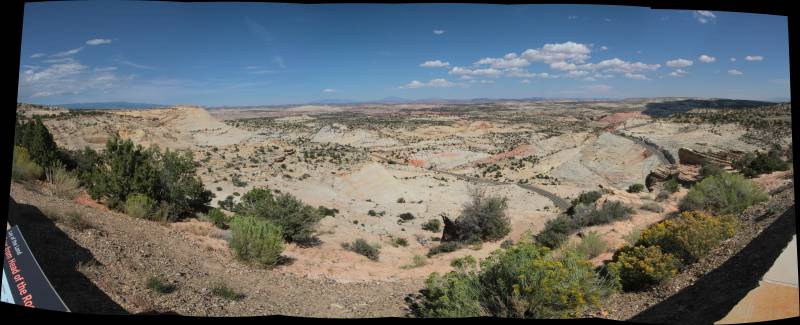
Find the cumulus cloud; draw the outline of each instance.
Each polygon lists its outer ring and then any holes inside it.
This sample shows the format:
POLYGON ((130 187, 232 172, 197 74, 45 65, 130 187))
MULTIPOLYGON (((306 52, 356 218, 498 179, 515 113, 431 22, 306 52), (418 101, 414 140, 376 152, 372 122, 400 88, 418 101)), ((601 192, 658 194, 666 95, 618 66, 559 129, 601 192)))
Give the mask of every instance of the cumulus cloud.
POLYGON ((673 68, 681 68, 691 66, 693 63, 693 61, 686 59, 678 58, 680 59, 676 59, 672 60, 666 62, 666 66, 673 68))
POLYGON ((335 89, 327 88, 322 90, 324 93, 333 93, 337 91, 335 89))
POLYGON ((631 62, 622 60, 618 58, 614 58, 612 59, 604 60, 598 63, 594 64, 591 63, 580 66, 580 69, 602 71, 608 73, 633 73, 651 71, 655 71, 662 66, 659 64, 648 64, 640 62, 631 62))
POLYGON ((545 44, 542 48, 534 49, 528 49, 521 54, 521 57, 529 61, 540 61, 549 64, 562 61, 580 64, 590 57, 589 55, 591 51, 587 45, 570 41, 564 43, 550 44, 545 44))
POLYGON ((733 75, 743 75, 743 72, 740 71, 735 69, 730 69, 732 70, 728 70, 728 74, 733 75))
POLYGON ((751 56, 749 55, 745 57, 745 60, 750 61, 762 61, 764 58, 761 56, 751 56))
POLYGON ((629 79, 638 80, 651 80, 648 78, 643 74, 625 73, 624 76, 629 79))
POLYGON ((502 58, 484 58, 476 62, 475 61, 475 65, 490 65, 491 68, 500 69, 504 69, 524 67, 530 65, 530 62, 522 58, 517 57, 516 53, 510 53, 502 58))
POLYGON ((669 76, 676 77, 682 77, 689 73, 688 72, 682 69, 678 69, 674 71, 669 73, 669 76))
POLYGON ((51 55, 51 57, 62 57, 71 56, 78 53, 79 52, 84 48, 82 47, 78 47, 80 48, 77 48, 61 52, 54 54, 51 55))
POLYGON ((703 54, 704 55, 700 55, 698 59, 700 62, 707 63, 712 63, 716 61, 716 59, 715 57, 703 54))
POLYGON ((425 83, 421 82, 417 80, 414 80, 409 83, 405 85, 400 87, 401 88, 411 89, 422 88, 447 88, 455 86, 456 84, 449 81, 445 79, 439 78, 437 79, 433 79, 425 83))
POLYGON ((498 77, 502 75, 502 71, 494 68, 472 69, 461 67, 454 67, 450 69, 449 74, 460 75, 484 76, 491 77, 498 77))
POLYGON ((696 20, 701 23, 704 24, 711 22, 715 22, 716 18, 716 17, 713 12, 709 11, 699 10, 693 12, 693 15, 696 20))
POLYGON ((445 62, 438 60, 435 60, 431 61, 427 61, 419 65, 420 67, 431 68, 447 67, 450 66, 450 62, 445 62))
POLYGON ((578 77, 582 77, 588 75, 589 73, 588 71, 578 70, 571 70, 565 75, 568 77, 576 78, 578 77))
POLYGON ((93 46, 107 44, 113 43, 111 39, 104 39, 99 38, 95 39, 87 40, 85 44, 93 46))
POLYGON ((445 33, 445 31, 443 30, 433 30, 433 34, 437 35, 441 35, 445 33))

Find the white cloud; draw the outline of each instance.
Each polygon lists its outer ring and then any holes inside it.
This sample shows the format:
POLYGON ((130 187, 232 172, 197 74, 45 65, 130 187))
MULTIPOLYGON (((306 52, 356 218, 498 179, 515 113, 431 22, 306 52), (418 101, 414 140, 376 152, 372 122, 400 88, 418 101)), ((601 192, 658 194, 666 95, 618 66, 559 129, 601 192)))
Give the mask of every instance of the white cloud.
POLYGON ((440 79, 433 79, 427 82, 428 83, 423 83, 417 80, 414 80, 409 83, 405 85, 400 87, 401 88, 411 89, 420 88, 447 88, 455 86, 456 84, 446 80, 447 79, 438 78, 440 79))
POLYGON ((324 93, 333 93, 337 91, 335 89, 327 88, 322 90, 324 93))
POLYGON ((732 57, 730 59, 731 62, 736 62, 736 58, 732 57))
POLYGON ((475 65, 490 65, 490 67, 497 69, 503 69, 524 67, 530 65, 530 62, 524 59, 517 57, 515 53, 509 53, 503 58, 484 58, 476 62, 475 61, 475 65))
POLYGON ((509 77, 525 78, 534 77, 536 74, 530 72, 526 70, 519 68, 514 68, 506 70, 506 76, 509 77))
POLYGON ((97 39, 92 39, 85 42, 87 43, 85 44, 94 46, 96 45, 100 45, 113 43, 111 39, 103 39, 99 38, 97 39))
POLYGON ((551 64, 550 63, 550 68, 556 70, 566 71, 575 70, 578 66, 573 63, 569 63, 562 61, 558 62, 555 62, 551 64))
POLYGON ((713 12, 709 11, 699 10, 693 12, 693 15, 695 19, 699 22, 703 24, 705 24, 709 22, 715 22, 716 18, 716 17, 713 12))
POLYGON ((102 67, 94 68, 93 71, 98 72, 116 71, 117 69, 117 67, 111 66, 107 67, 102 67))
POLYGON ((446 32, 443 30, 433 30, 433 34, 440 35, 444 34, 446 32))
POLYGON ((445 62, 438 60, 435 60, 431 61, 427 61, 419 65, 420 67, 431 68, 447 67, 450 66, 449 62, 445 62))
POLYGON ((640 62, 631 62, 622 60, 618 58, 611 59, 605 60, 595 64, 590 63, 579 66, 579 69, 602 71, 608 73, 633 73, 651 71, 655 71, 662 66, 659 64, 648 64, 640 62))
POLYGON ((699 56, 698 60, 704 63, 712 63, 716 61, 716 59, 715 57, 703 54, 699 56))
POLYGON ((115 86, 116 82, 120 80, 113 72, 116 68, 110 67, 90 69, 76 60, 68 58, 68 60, 52 64, 43 68, 36 66, 27 66, 26 70, 20 73, 18 90, 22 98, 35 98, 53 96, 65 94, 77 94, 89 90, 104 90, 115 86))
POLYGON ((43 53, 35 53, 31 55, 30 58, 40 58, 45 56, 45 54, 43 53))
POLYGON ((678 69, 674 71, 669 73, 669 76, 676 77, 682 77, 688 74, 688 71, 686 71, 682 69, 678 69))
POLYGON ((573 20, 578 18, 579 17, 575 15, 572 15, 568 16, 568 18, 569 20, 573 20))
POLYGON ((735 69, 730 69, 732 70, 728 70, 728 74, 733 75, 743 75, 743 72, 740 71, 735 69))
POLYGON ((521 57, 529 61, 541 61, 548 64, 561 61, 567 62, 582 63, 591 56, 588 55, 592 52, 587 45, 570 41, 569 42, 554 44, 545 44, 542 48, 536 49, 529 49, 523 52, 521 57))
POLYGON ((693 63, 693 61, 685 59, 679 58, 680 59, 671 60, 666 62, 666 66, 673 68, 681 68, 691 66, 693 63))
POLYGON ((751 56, 749 55, 745 57, 745 60, 750 61, 762 61, 764 58, 761 56, 751 56))
POLYGON ((483 76, 494 77, 498 77, 502 75, 502 71, 494 68, 476 69, 472 69, 460 67, 454 67, 450 69, 449 74, 462 75, 483 76))
POLYGON ((609 18, 604 18, 604 21, 606 22, 610 22, 613 20, 609 18))
POLYGON ((572 78, 582 77, 588 75, 589 73, 588 71, 578 70, 571 70, 565 75, 568 77, 574 77, 572 78))
POLYGON ((608 50, 608 47, 606 46, 601 46, 600 49, 601 51, 605 51, 608 50))
POLYGON ((651 80, 648 78, 643 74, 637 74, 629 73, 625 73, 625 77, 630 79, 637 80, 651 80))
POLYGON ((527 84, 531 83, 530 82, 530 80, 528 79, 524 79, 520 81, 520 83, 527 84))
POLYGON ((119 58, 121 59, 119 59, 114 60, 118 63, 136 68, 140 69, 151 70, 156 70, 156 68, 152 66, 135 63, 131 61, 124 59, 119 58))
POLYGON ((480 80, 480 83, 485 84, 493 84, 496 82, 493 80, 480 80))
POLYGON ((61 52, 51 55, 51 57, 62 57, 71 56, 78 53, 79 52, 84 48, 82 47, 78 47, 80 48, 77 48, 61 52))

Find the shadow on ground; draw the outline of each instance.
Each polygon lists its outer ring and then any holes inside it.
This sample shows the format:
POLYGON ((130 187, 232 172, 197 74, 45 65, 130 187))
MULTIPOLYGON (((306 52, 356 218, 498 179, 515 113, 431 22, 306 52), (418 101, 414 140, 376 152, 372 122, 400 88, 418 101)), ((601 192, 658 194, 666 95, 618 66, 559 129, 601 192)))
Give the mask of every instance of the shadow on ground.
POLYGON ((759 281, 772 265, 796 232, 796 223, 793 205, 782 215, 738 253, 714 270, 697 280, 695 284, 686 288, 667 299, 643 311, 629 320, 635 322, 681 324, 685 323, 710 324, 721 319, 750 291, 758 286, 759 281))
POLYGON ((72 312, 81 313, 126 314, 129 313, 101 290, 90 280, 76 269, 79 263, 94 263, 99 265, 90 251, 80 246, 62 231, 35 206, 17 203, 13 198, 9 198, 9 209, 8 222, 12 225, 17 225, 43 271, 64 302, 72 312))

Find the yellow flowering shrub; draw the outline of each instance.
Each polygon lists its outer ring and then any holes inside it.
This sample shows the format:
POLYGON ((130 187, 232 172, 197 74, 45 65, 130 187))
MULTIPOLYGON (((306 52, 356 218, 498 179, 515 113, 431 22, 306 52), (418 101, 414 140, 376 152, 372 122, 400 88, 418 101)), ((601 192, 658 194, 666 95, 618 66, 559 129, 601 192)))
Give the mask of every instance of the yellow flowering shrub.
POLYGON ((615 252, 612 262, 607 265, 607 272, 617 283, 624 291, 631 291, 643 289, 664 282, 676 274, 680 265, 680 261, 671 254, 662 252, 660 248, 656 246, 626 246, 615 252))
POLYGON ((675 218, 665 220, 649 227, 642 232, 636 245, 649 246, 658 246, 665 252, 670 253, 678 257, 685 263, 692 263, 706 255, 723 241, 734 236, 737 225, 736 219, 730 216, 714 216, 702 212, 690 211, 685 211, 675 218))

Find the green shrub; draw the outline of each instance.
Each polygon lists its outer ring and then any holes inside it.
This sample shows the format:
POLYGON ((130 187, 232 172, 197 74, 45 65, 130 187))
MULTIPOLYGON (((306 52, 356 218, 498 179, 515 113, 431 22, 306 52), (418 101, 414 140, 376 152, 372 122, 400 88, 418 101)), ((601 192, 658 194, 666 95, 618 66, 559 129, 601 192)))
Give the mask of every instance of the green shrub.
POLYGON ((380 247, 378 244, 372 245, 363 239, 357 239, 352 243, 343 243, 342 246, 345 249, 367 257, 369 259, 373 261, 379 261, 380 247))
POLYGON ((64 221, 65 221, 67 225, 80 231, 95 228, 92 224, 84 219, 80 211, 76 210, 71 210, 66 212, 64 221))
POLYGON ((593 232, 588 233, 584 234, 580 242, 576 247, 576 252, 585 257, 590 259, 595 257, 607 251, 608 246, 605 240, 602 239, 597 233, 593 232))
POLYGON ((680 185, 677 179, 677 177, 673 177, 671 178, 666 183, 665 181, 664 188, 665 190, 670 193, 674 193, 678 191, 680 189, 680 185))
POLYGON ((716 176, 723 173, 724 171, 720 166, 712 163, 706 163, 701 166, 699 173, 703 179, 704 178, 711 176, 716 176))
POLYGON ((324 216, 328 216, 335 217, 336 214, 339 213, 339 210, 334 208, 328 208, 324 206, 319 206, 318 209, 320 215, 324 217, 324 216))
POLYGON ((624 291, 633 291, 642 289, 659 284, 667 280, 676 274, 680 263, 679 259, 668 253, 664 253, 658 246, 625 246, 616 252, 612 260, 607 266, 607 272, 618 284, 624 291))
POLYGON ((578 225, 583 227, 611 223, 609 222, 630 218, 633 209, 617 201, 605 203, 600 209, 587 209, 587 213, 577 210, 574 217, 576 220, 578 225))
POLYGON ((219 209, 215 208, 208 210, 207 216, 212 223, 218 228, 222 229, 226 229, 227 225, 228 217, 219 209))
POLYGON ((451 261, 450 266, 456 269, 456 270, 465 271, 473 269, 477 267, 477 260, 471 255, 464 255, 466 256, 456 258, 451 261))
POLYGON ((17 119, 15 127, 15 132, 14 145, 25 148, 28 154, 28 158, 33 161, 39 166, 46 168, 57 162, 61 162, 60 152, 50 132, 39 117, 34 118, 24 122, 17 119))
POLYGON ((397 201, 397 203, 404 203, 406 202, 404 198, 400 197, 402 198, 398 198, 397 201))
POLYGON ((135 193, 129 195, 126 200, 124 209, 127 214, 134 217, 140 218, 144 218, 149 219, 156 206, 156 202, 146 195, 142 194, 135 193))
POLYGON ((247 215, 270 220, 280 227, 283 231, 283 235, 286 240, 299 243, 303 243, 312 240, 316 230, 316 226, 323 217, 318 210, 302 202, 290 194, 282 193, 275 195, 267 188, 254 188, 242 196, 239 204, 237 204, 234 211, 242 215, 247 215))
POLYGON ((403 222, 415 219, 414 215, 410 213, 406 212, 399 215, 398 216, 402 223, 403 222))
POLYGON ((462 247, 462 243, 451 241, 453 242, 443 242, 436 246, 430 249, 428 253, 427 252, 427 257, 431 257, 438 254, 456 251, 462 247))
POLYGON ((562 245, 568 238, 569 234, 573 231, 574 227, 573 222, 565 214, 556 218, 547 221, 544 228, 535 238, 536 242, 550 248, 556 248, 562 245))
POLYGON ((232 238, 230 244, 236 256, 241 259, 247 261, 254 261, 264 266, 270 267, 274 266, 278 263, 280 255, 284 248, 283 239, 283 235, 280 227, 268 220, 251 216, 240 216, 233 219, 231 225, 231 234, 232 238))
POLYGON ((12 164, 12 179, 19 181, 24 181, 42 178, 43 171, 42 167, 35 162, 31 160, 27 150, 23 147, 18 146, 14 146, 12 164))
POLYGON ((637 243, 640 237, 643 230, 642 228, 634 228, 627 234, 623 236, 623 238, 628 245, 633 246, 637 243))
POLYGON ((435 232, 439 232, 441 229, 441 221, 438 219, 430 219, 430 220, 423 224, 422 224, 421 228, 428 231, 435 232))
POLYGON ((156 293, 161 294, 167 294, 175 291, 177 287, 173 284, 166 282, 155 276, 150 276, 147 280, 146 285, 149 289, 156 293))
POLYGON ((644 190, 644 185, 642 184, 637 183, 629 186, 629 187, 627 190, 627 192, 632 193, 638 193, 644 190))
POLYGON ((738 214, 751 205, 764 201, 769 197, 754 183, 737 174, 723 173, 719 175, 707 177, 693 186, 679 204, 680 211, 694 210, 703 211, 708 211, 717 214, 738 214))
POLYGON ((421 303, 415 309, 415 313, 420 317, 431 318, 456 318, 486 316, 487 314, 485 310, 480 303, 480 288, 478 284, 478 279, 476 273, 456 272, 450 272, 442 276, 435 272, 430 274, 426 281, 426 288, 422 292, 423 294, 421 303))
POLYGON ((665 252, 680 258, 685 263, 693 263, 706 255, 723 241, 733 236, 736 230, 737 223, 735 218, 728 216, 716 217, 701 212, 687 211, 674 218, 662 221, 645 229, 640 235, 637 245, 646 246, 658 246, 665 252))
POLYGON ((568 215, 572 215, 575 211, 575 207, 581 204, 588 206, 593 204, 602 197, 602 193, 599 191, 589 191, 591 192, 585 192, 581 193, 578 197, 571 202, 572 206, 566 211, 568 215))
POLYGON ((781 158, 781 150, 773 149, 766 153, 758 152, 752 153, 748 153, 741 159, 734 162, 734 166, 741 170, 743 175, 747 177, 754 177, 763 174, 770 173, 774 171, 779 171, 786 170, 790 167, 789 163, 781 158))
POLYGON ((374 210, 370 209, 367 214, 370 216, 378 216, 377 212, 374 210))
POLYGON ((506 236, 511 230, 510 221, 506 213, 508 205, 507 198, 495 197, 486 197, 482 191, 474 191, 471 196, 471 200, 465 204, 459 216, 455 221, 456 227, 459 231, 458 236, 458 241, 469 243, 477 241, 489 241, 498 240, 506 236))

